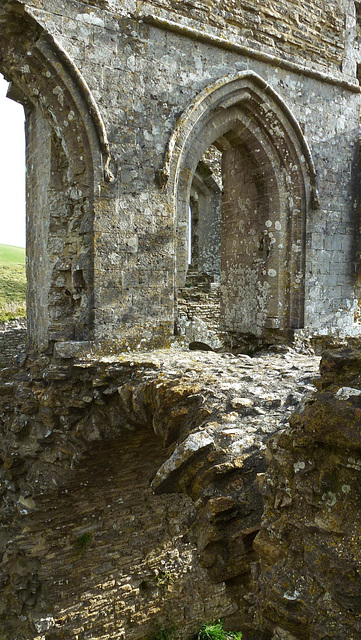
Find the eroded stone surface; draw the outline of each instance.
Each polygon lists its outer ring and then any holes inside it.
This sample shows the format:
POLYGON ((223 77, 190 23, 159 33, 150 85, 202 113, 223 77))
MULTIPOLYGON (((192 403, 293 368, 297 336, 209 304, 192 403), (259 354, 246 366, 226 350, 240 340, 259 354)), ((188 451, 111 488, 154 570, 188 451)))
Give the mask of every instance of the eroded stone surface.
POLYGON ((26 320, 21 319, 8 323, 0 324, 0 366, 5 367, 12 364, 14 357, 24 355, 26 342, 26 320))
POLYGON ((266 439, 286 420, 305 391, 313 389, 312 380, 317 372, 318 358, 301 355, 285 348, 284 353, 265 353, 255 357, 174 350, 54 363, 45 358, 17 371, 3 370, 1 382, 2 519, 2 622, 0 637, 8 640, 12 633, 22 640, 95 637, 99 639, 142 638, 160 626, 176 626, 181 637, 190 637, 203 622, 222 616, 234 628, 243 628, 246 638, 260 637, 255 616, 255 600, 251 590, 251 564, 257 559, 251 545, 260 525, 262 502, 255 486, 256 474, 264 470, 263 452, 266 439))
POLYGON ((1 377, 2 532, 0 536, 3 639, 32 640, 143 638, 176 618, 181 636, 191 636, 204 621, 223 616, 250 637, 280 638, 357 637, 359 597, 357 518, 345 532, 347 517, 359 503, 355 476, 360 467, 358 355, 324 356, 319 399, 296 413, 291 426, 269 445, 270 477, 277 477, 276 490, 265 476, 263 491, 270 501, 257 547, 262 558, 260 580, 262 617, 258 622, 254 585, 258 570, 253 542, 260 525, 262 502, 254 480, 265 468, 265 441, 281 427, 312 382, 316 360, 288 351, 254 357, 172 350, 140 355, 131 352, 173 345, 177 328, 188 342, 219 348, 223 331, 236 349, 253 335, 255 349, 270 336, 286 339, 303 326, 307 335, 360 335, 358 147, 360 100, 356 66, 361 64, 359 3, 334 0, 286 1, 144 0, 7 0, 0 5, 0 70, 12 83, 11 96, 26 106, 28 193, 28 351, 64 356, 63 363, 45 357, 1 377), (189 260, 219 279, 203 307, 185 292, 189 260), (200 252, 189 251, 190 203, 197 210, 200 252), (123 350, 129 355, 100 358, 123 350), (213 234, 208 238, 211 213, 213 234))
POLYGON ((261 610, 266 626, 279 628, 274 637, 320 640, 324 638, 359 639, 361 632, 359 617, 361 576, 360 569, 360 493, 359 472, 361 468, 360 451, 361 408, 360 403, 361 376, 360 352, 349 348, 339 352, 325 352, 321 364, 322 377, 317 381, 319 391, 307 399, 291 418, 290 427, 270 440, 266 451, 267 469, 260 482, 265 503, 265 511, 261 531, 254 545, 261 558, 261 572, 259 577, 261 610))
MULTIPOLYGON (((220 330, 263 337, 273 331, 285 333, 304 327, 312 333, 358 336, 360 332, 359 287, 355 276, 359 262, 358 148, 360 97, 356 66, 361 62, 358 2, 309 0, 306 8, 300 0, 227 1, 194 0, 184 3, 169 0, 117 1, 8 0, 0 6, 0 70, 11 83, 10 96, 25 106, 27 124, 28 348, 37 353, 51 351, 55 342, 89 342, 103 352, 166 347, 174 341, 174 327, 182 325, 181 299, 190 255, 197 269, 220 276, 220 330), (198 216, 199 256, 189 246, 191 200, 198 216), (210 155, 221 165, 222 183, 210 155)), ((204 340, 208 328, 196 323, 185 327, 194 340, 204 340)))

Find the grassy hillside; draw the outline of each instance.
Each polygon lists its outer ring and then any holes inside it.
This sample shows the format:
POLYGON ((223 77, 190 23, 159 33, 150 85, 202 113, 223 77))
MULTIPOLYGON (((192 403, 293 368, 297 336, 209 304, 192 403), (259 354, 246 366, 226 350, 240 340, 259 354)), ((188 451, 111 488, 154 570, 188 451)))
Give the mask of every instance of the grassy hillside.
POLYGON ((9 320, 20 317, 26 316, 26 286, 25 263, 25 249, 23 248, 0 244, 0 322, 9 320))

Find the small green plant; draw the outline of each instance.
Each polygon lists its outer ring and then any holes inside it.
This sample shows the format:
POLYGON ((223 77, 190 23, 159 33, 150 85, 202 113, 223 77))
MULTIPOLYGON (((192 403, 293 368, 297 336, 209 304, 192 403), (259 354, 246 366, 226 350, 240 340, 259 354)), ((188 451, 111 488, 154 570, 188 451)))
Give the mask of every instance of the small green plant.
POLYGON ((175 640, 176 636, 176 633, 174 628, 167 628, 161 627, 156 631, 155 635, 151 636, 145 640, 175 640))
POLYGON ((197 640, 242 640, 242 632, 235 632, 225 631, 223 628, 223 620, 219 620, 212 624, 207 624, 203 625, 197 636, 197 640))
MULTIPOLYGON (((167 585, 173 584, 175 579, 173 575, 168 571, 164 571, 166 572, 160 572, 157 577, 157 584, 158 586, 167 585)), ((162 640, 164 639, 159 639, 162 640)))
POLYGON ((80 554, 84 552, 90 543, 92 539, 92 533, 88 532, 85 532, 85 533, 78 537, 76 541, 78 552, 80 554))

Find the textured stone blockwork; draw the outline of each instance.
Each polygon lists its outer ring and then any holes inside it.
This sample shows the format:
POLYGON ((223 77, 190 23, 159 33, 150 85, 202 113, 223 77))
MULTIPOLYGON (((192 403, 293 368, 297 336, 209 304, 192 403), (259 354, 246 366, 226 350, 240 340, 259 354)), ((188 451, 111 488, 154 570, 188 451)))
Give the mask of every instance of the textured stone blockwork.
POLYGON ((292 417, 290 427, 269 441, 267 449, 267 472, 260 481, 265 502, 265 509, 261 532, 256 541, 256 549, 261 556, 260 593, 260 607, 265 625, 270 629, 278 629, 274 637, 301 640, 331 638, 343 640, 357 640, 361 635, 360 616, 360 482, 360 371, 360 352, 349 349, 339 352, 325 352, 321 362, 321 377, 317 382, 319 391, 308 398, 292 417))
POLYGON ((357 265, 359 260, 358 173, 359 88, 355 69, 361 59, 354 2, 301 2, 224 3, 200 1, 176 3, 165 0, 154 2, 75 2, 8 0, 0 8, 0 70, 12 84, 10 96, 24 104, 27 116, 28 272, 28 348, 36 352, 50 350, 55 341, 95 341, 106 349, 139 349, 172 342, 177 315, 178 288, 184 286, 190 253, 189 205, 198 201, 198 235, 193 233, 193 242, 201 242, 197 269, 217 271, 222 260, 220 325, 224 329, 261 336, 270 330, 291 331, 303 326, 312 332, 359 334, 357 265), (215 146, 221 156, 227 192, 230 158, 238 154, 238 184, 245 183, 242 201, 226 192, 221 206, 216 173, 203 160, 204 152, 215 146))
POLYGON ((26 345, 26 320, 22 321, 20 320, 0 325, 0 366, 4 367, 12 364, 13 360, 16 356, 24 354, 26 345))
POLYGON ((0 380, 1 450, 1 524, 0 555, 2 599, 0 605, 0 639, 39 640, 83 639, 112 640, 126 638, 138 640, 154 636, 160 628, 175 628, 179 638, 191 638, 202 624, 224 616, 229 627, 242 628, 249 640, 259 639, 251 569, 256 557, 251 544, 260 527, 262 502, 254 481, 258 472, 264 471, 263 445, 280 421, 292 412, 295 402, 310 385, 319 360, 289 352, 279 355, 265 354, 255 357, 166 351, 63 363, 43 359, 16 370, 4 369, 0 380))
POLYGON ((252 335, 256 344, 303 329, 305 334, 360 335, 360 197, 359 190, 360 44, 359 5, 349 0, 270 1, 162 0, 4 0, 0 5, 0 71, 12 83, 9 96, 25 105, 27 126, 27 191, 28 357, 22 370, 4 372, 1 383, 1 448, 2 498, 0 638, 23 640, 144 638, 176 620, 181 638, 191 637, 203 622, 222 616, 244 631, 245 640, 336 637, 358 638, 359 577, 356 517, 347 531, 348 504, 357 504, 358 379, 325 391, 320 400, 296 415, 291 428, 269 444, 270 483, 265 476, 266 515, 257 547, 261 557, 261 575, 253 542, 261 525, 262 501, 255 483, 256 474, 265 470, 264 445, 311 383, 315 369, 294 353, 252 359, 218 354, 181 355, 169 348, 180 330, 182 340, 211 342, 214 347, 252 335), (196 282, 208 281, 210 294, 197 318, 189 283, 193 272, 196 282), (71 357, 133 350, 132 355, 75 361, 71 357), (307 371, 295 386, 298 357, 307 371), (343 435, 339 415, 351 420, 343 435), (265 369, 272 380, 271 389, 263 384, 265 369), (341 519, 333 507, 342 503, 341 519), (145 350, 164 347, 159 354, 145 350))

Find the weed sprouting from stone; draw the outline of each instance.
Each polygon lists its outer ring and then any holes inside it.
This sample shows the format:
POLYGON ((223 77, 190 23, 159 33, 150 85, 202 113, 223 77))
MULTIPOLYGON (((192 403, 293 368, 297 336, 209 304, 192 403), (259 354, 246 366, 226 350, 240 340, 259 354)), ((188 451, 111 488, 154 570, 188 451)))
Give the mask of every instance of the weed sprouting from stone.
POLYGON ((81 554, 86 550, 92 539, 92 534, 89 532, 85 532, 85 533, 78 537, 76 541, 77 549, 78 549, 78 553, 81 554))
POLYGON ((158 574, 157 578, 157 582, 158 586, 174 584, 174 577, 169 571, 165 571, 158 574))
POLYGON ((223 621, 219 620, 212 624, 207 624, 203 625, 197 636, 197 640, 242 640, 242 632, 228 632, 223 629, 223 621))

